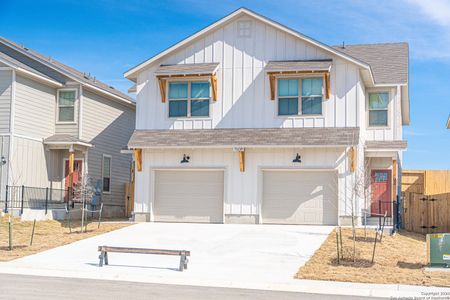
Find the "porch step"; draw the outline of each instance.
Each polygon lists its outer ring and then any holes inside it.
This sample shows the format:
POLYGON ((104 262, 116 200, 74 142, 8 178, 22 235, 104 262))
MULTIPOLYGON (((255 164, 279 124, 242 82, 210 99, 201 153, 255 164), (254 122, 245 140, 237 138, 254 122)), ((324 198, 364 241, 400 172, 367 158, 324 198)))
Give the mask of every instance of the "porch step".
MULTIPOLYGON (((380 221, 380 219, 377 217, 369 217, 365 219, 363 217, 362 221, 363 225, 372 226, 378 226, 380 221)), ((384 226, 392 226, 393 222, 393 221, 392 217, 387 217, 386 220, 386 225, 384 226)), ((383 219, 382 217, 381 219, 381 224, 382 226, 383 219)))

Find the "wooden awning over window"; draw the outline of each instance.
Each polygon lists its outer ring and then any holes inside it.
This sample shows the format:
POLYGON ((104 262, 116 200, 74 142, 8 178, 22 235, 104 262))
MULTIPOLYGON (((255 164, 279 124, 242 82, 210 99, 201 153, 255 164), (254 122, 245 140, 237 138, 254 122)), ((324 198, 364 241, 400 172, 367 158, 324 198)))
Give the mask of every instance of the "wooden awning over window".
POLYGON ((270 87, 271 100, 275 100, 275 96, 276 92, 275 85, 276 76, 283 75, 293 75, 297 74, 301 75, 306 74, 320 74, 323 76, 325 87, 325 98, 329 100, 330 94, 330 72, 332 64, 332 59, 325 59, 323 60, 302 60, 280 61, 269 61, 267 64, 265 69, 269 77, 270 87))
POLYGON ((217 80, 216 73, 220 63, 201 63, 199 64, 183 64, 165 65, 161 65, 155 72, 159 82, 162 103, 166 101, 166 89, 167 85, 166 83, 168 78, 176 78, 199 77, 206 77, 210 79, 212 90, 212 97, 214 101, 217 101, 217 80))

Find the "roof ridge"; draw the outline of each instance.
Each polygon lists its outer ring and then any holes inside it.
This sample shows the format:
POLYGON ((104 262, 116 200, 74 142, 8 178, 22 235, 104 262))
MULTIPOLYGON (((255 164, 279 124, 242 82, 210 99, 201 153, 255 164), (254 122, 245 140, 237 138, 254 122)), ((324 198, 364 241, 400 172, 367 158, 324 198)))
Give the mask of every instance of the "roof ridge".
MULTIPOLYGON (((345 47, 350 46, 365 46, 390 45, 396 45, 405 44, 409 46, 409 43, 405 41, 401 42, 389 42, 371 43, 366 43, 348 44, 344 44, 345 47)), ((340 45, 333 45, 330 47, 337 47, 342 48, 342 44, 340 45)))

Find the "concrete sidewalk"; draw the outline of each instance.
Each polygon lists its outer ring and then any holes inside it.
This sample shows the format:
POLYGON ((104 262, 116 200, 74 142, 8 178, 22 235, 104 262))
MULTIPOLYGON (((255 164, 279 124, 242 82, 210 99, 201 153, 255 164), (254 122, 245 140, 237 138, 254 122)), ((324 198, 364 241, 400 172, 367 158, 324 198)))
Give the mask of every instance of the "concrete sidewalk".
POLYGON ((0 273, 22 274, 44 276, 117 280, 150 283, 236 288, 313 293, 319 291, 324 294, 388 297, 411 296, 423 296, 421 292, 449 292, 450 289, 427 288, 411 286, 391 285, 383 285, 297 280, 293 278, 299 267, 305 263, 321 245, 331 231, 333 227, 315 226, 252 225, 142 223, 80 241, 6 263, 0 263, 0 273), (97 249, 99 245, 191 250, 191 256, 187 271, 177 272, 179 257, 133 254, 117 254, 113 253, 109 254, 110 266, 98 267, 98 254, 97 249))

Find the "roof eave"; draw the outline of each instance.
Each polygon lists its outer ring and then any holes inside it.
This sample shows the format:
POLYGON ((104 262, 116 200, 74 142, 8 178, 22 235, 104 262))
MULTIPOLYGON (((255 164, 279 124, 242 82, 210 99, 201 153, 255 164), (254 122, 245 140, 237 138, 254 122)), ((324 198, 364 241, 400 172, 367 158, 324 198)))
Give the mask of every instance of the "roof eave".
POLYGON ((98 91, 102 91, 107 95, 111 95, 115 98, 127 103, 128 104, 132 104, 135 103, 126 98, 111 93, 104 89, 99 88, 85 82, 81 80, 75 76, 64 70, 58 67, 56 67, 48 62, 27 52, 28 51, 24 51, 16 46, 9 43, 9 42, 2 40, 0 40, 0 42, 4 43, 8 43, 7 44, 8 47, 12 47, 17 51, 38 62, 54 70, 76 82, 82 85, 91 87, 96 90, 98 91))

